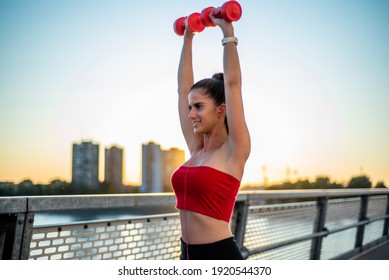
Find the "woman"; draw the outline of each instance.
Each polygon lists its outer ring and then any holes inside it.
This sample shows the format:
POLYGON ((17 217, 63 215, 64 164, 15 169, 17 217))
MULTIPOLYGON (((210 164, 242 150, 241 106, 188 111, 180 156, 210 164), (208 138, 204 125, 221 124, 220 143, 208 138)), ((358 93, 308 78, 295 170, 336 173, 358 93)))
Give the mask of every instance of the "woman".
POLYGON ((224 75, 220 73, 209 79, 202 80, 194 84, 192 61, 192 44, 194 36, 189 30, 185 31, 181 56, 178 71, 179 114, 182 131, 190 152, 190 159, 182 166, 176 170, 172 176, 172 183, 177 199, 177 207, 180 211, 180 217, 182 234, 181 241, 181 259, 244 259, 236 244, 229 225, 236 197, 244 171, 244 167, 250 152, 250 135, 245 121, 241 90, 241 76, 239 60, 237 50, 237 39, 234 35, 233 25, 222 19, 214 18, 211 14, 211 19, 220 27, 224 37, 222 41, 223 49, 223 67, 224 75))

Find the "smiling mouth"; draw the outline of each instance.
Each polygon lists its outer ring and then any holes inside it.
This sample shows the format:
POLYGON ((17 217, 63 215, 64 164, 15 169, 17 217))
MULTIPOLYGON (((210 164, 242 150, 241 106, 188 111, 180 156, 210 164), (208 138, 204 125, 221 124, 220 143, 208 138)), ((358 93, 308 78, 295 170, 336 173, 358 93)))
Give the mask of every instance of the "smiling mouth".
POLYGON ((193 127, 197 126, 200 122, 201 121, 196 121, 192 122, 193 127))

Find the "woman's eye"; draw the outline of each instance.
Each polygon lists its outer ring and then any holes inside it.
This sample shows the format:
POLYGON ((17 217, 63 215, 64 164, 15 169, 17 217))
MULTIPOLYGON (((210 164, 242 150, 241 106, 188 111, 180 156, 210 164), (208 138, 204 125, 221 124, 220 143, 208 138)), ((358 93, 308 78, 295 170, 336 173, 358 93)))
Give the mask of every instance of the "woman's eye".
POLYGON ((203 107, 202 104, 194 104, 193 106, 191 105, 188 106, 189 111, 193 109, 194 108, 197 110, 199 110, 203 107))

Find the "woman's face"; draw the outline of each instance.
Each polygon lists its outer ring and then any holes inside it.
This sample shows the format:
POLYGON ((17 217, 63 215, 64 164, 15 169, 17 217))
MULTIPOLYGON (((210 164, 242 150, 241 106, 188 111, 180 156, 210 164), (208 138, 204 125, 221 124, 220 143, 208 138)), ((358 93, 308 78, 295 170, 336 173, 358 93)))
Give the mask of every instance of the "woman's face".
POLYGON ((188 117, 192 122, 193 128, 195 133, 210 133, 218 122, 220 121, 220 114, 218 114, 218 106, 216 106, 213 99, 204 94, 204 89, 198 88, 200 89, 194 89, 190 92, 188 97, 189 105, 189 112, 188 117))

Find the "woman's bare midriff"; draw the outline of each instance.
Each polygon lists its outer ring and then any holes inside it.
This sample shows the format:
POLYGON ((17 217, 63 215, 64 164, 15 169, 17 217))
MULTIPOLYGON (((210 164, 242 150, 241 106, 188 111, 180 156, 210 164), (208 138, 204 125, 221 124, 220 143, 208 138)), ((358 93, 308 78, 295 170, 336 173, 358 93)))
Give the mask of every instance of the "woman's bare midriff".
POLYGON ((229 224, 225 221, 216 219, 205 215, 190 211, 180 210, 181 228, 182 239, 188 244, 204 244, 216 242, 233 236, 229 224))

